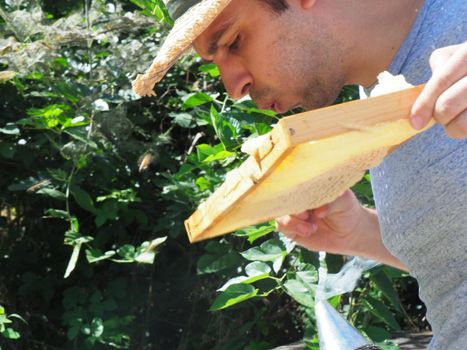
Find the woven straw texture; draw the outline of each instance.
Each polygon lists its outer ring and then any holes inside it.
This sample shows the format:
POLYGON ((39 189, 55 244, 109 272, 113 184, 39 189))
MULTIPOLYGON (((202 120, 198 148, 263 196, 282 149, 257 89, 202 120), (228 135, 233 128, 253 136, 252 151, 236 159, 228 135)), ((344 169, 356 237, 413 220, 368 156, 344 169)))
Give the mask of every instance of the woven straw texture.
POLYGON ((164 76, 180 56, 190 47, 192 43, 214 20, 228 4, 231 0, 204 0, 191 8, 175 22, 174 26, 162 46, 158 54, 145 74, 141 74, 137 76, 132 85, 135 93, 141 96, 155 96, 154 87, 164 76))

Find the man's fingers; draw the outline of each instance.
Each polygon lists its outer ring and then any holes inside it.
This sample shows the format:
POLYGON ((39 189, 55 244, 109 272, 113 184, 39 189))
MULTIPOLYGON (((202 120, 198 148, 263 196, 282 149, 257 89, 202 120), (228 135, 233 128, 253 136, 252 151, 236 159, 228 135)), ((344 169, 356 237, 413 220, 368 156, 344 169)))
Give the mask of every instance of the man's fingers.
POLYGON ((467 133, 467 110, 466 110, 458 116, 451 122, 445 127, 446 133, 452 138, 461 139, 466 137, 467 133))
POLYGON ((308 221, 301 220, 294 216, 288 215, 276 219, 276 229, 281 232, 285 234, 288 238, 294 239, 298 236, 308 236, 317 230, 317 226, 316 222, 310 220, 308 221))
POLYGON ((467 76, 458 81, 454 84, 438 98, 435 105, 434 116, 435 120, 441 124, 445 125, 453 121, 455 118, 466 110, 467 110, 467 76))
POLYGON ((457 50, 460 45, 453 45, 441 48, 440 48, 433 51, 429 59, 429 62, 432 72, 436 71, 438 69, 444 65, 449 58, 457 50))
POLYGON ((305 220, 308 219, 310 214, 309 211, 306 211, 296 214, 291 215, 301 220, 305 220))
POLYGON ((467 75, 467 43, 435 51, 431 60, 433 71, 433 75, 412 107, 410 117, 412 124, 416 129, 421 129, 426 125, 433 115, 436 101, 441 94, 463 77, 467 75), (446 60, 446 56, 452 53, 451 57, 446 60), (454 53, 451 52, 455 49, 454 53))

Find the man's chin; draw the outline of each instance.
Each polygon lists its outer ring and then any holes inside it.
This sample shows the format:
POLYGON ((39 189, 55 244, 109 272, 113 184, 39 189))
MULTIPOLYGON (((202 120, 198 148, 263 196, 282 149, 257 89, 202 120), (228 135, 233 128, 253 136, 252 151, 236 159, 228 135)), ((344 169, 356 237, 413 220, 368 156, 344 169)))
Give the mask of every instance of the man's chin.
POLYGON ((310 97, 305 103, 302 104, 302 109, 305 111, 309 111, 329 106, 333 104, 339 96, 340 90, 336 93, 322 94, 324 93, 313 95, 311 99, 310 97))

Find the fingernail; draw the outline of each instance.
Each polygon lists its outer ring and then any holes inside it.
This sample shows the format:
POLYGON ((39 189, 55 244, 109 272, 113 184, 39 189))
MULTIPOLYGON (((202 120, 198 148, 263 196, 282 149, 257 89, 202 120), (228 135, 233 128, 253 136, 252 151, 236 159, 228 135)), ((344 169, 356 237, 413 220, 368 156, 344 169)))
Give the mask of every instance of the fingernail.
POLYGON ((420 116, 416 115, 411 118, 411 122, 413 127, 418 130, 422 128, 424 125, 424 121, 420 116))

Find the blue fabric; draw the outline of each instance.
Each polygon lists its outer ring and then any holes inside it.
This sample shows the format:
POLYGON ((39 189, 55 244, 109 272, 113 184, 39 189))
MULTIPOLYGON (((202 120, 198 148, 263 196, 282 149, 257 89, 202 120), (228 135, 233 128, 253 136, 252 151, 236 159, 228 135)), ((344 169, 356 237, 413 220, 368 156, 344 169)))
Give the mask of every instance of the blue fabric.
MULTIPOLYGON (((407 142, 386 158, 382 164, 371 170, 372 185, 384 243, 390 251, 409 267, 411 274, 418 280, 421 298, 427 306, 427 318, 433 328, 434 337, 429 348, 435 350, 467 350, 467 140, 455 140, 448 137, 441 126, 437 125, 407 142)), ((431 76, 429 58, 434 49, 467 41, 467 0, 426 0, 408 36, 391 63, 389 70, 394 75, 403 74, 408 82, 414 85, 426 82, 431 76)))

